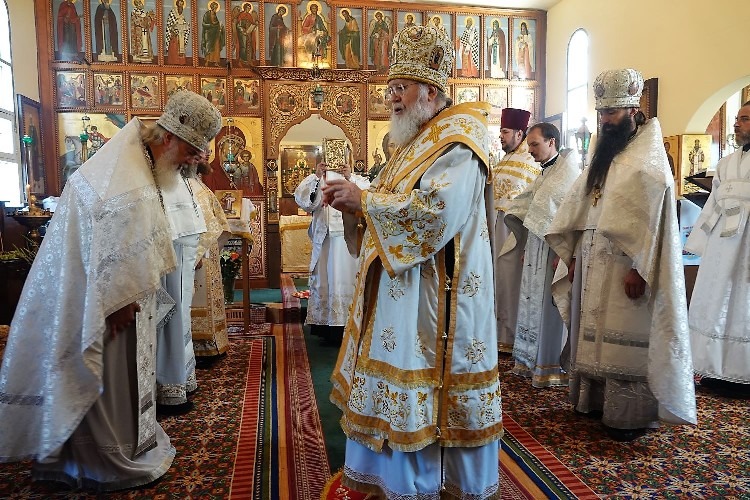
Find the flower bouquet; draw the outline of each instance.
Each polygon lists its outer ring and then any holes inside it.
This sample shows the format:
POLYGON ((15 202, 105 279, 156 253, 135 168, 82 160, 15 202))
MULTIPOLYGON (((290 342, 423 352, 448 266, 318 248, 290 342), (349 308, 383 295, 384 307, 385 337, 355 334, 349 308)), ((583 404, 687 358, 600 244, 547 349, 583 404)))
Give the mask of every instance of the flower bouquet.
POLYGON ((234 284, 242 266, 241 254, 237 252, 227 250, 223 250, 220 254, 220 264, 224 297, 225 303, 230 304, 234 302, 234 284))

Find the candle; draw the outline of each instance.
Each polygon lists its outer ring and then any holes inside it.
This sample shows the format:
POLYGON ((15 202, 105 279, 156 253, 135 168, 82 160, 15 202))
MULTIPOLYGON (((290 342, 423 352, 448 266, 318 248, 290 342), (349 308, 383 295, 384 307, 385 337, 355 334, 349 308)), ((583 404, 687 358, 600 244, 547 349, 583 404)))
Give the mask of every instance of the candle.
POLYGON ((30 205, 31 199, 31 188, 30 184, 27 184, 26 187, 26 197, 27 203, 29 203, 30 205))

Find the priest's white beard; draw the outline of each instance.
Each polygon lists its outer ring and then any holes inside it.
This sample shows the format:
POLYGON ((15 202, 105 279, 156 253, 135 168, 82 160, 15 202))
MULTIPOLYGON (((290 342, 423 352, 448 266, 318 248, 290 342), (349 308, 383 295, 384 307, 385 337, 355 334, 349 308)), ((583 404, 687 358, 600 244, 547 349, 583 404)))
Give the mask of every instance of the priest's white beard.
POLYGON ((172 141, 168 147, 154 163, 156 179, 161 189, 168 189, 174 186, 180 179, 180 164, 178 160, 179 152, 177 141, 172 141))
POLYGON ((418 99, 408 107, 406 107, 400 115, 391 115, 390 136, 398 148, 410 143, 419 132, 422 126, 432 118, 434 113, 428 103, 428 94, 429 90, 427 86, 420 85, 418 99))

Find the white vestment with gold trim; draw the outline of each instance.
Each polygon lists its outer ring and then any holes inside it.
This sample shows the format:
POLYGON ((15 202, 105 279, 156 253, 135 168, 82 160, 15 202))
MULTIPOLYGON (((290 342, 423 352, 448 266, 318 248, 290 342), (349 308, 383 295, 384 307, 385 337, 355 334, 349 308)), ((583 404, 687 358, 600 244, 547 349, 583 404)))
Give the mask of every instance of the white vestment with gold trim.
POLYGON ((342 426, 348 438, 345 479, 362 491, 370 485, 393 494, 438 493, 441 485, 455 492, 478 494, 487 499, 498 493, 497 452, 502 429, 495 330, 493 276, 490 239, 486 219, 487 136, 485 104, 469 103, 451 107, 427 123, 411 143, 399 149, 361 199, 367 224, 362 243, 355 296, 333 378, 332 401, 343 410, 342 426), (465 459, 464 453, 484 453, 492 455, 491 463, 472 464, 472 470, 485 467, 491 471, 481 477, 449 473, 451 467, 465 459), (426 462, 434 465, 421 476, 425 489, 404 492, 400 481, 426 462))
POLYGON ((196 199, 204 216, 207 232, 201 233, 197 250, 198 260, 202 259, 202 266, 195 270, 195 289, 191 306, 191 332, 194 351, 196 356, 217 356, 226 352, 229 346, 221 271, 219 260, 220 256, 219 239, 222 234, 229 233, 230 229, 224 211, 214 193, 200 179, 190 178, 189 181, 196 199))
POLYGON ((498 340, 497 348, 501 352, 512 353, 516 331, 520 284, 522 270, 521 261, 526 241, 520 241, 512 250, 500 256, 500 250, 508 239, 515 239, 504 222, 506 213, 515 197, 522 193, 527 187, 541 172, 541 168, 528 151, 525 139, 515 150, 506 154, 493 168, 492 178, 493 196, 493 206, 491 212, 490 229, 492 233, 494 252, 494 275, 498 340))

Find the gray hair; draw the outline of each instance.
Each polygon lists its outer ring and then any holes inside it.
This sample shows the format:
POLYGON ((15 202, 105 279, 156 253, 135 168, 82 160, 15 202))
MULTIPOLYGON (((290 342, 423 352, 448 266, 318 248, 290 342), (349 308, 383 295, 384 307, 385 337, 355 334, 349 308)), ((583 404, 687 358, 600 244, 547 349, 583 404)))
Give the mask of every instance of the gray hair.
POLYGON ((437 87, 433 84, 430 84, 421 82, 417 82, 420 86, 420 95, 426 96, 430 86, 434 87, 437 93, 436 98, 436 104, 438 109, 450 107, 453 103, 453 100, 442 90, 437 87))
POLYGON ((163 144, 166 134, 169 132, 161 126, 155 123, 151 124, 147 124, 143 123, 140 132, 141 139, 144 145, 148 146, 152 145, 163 144))

